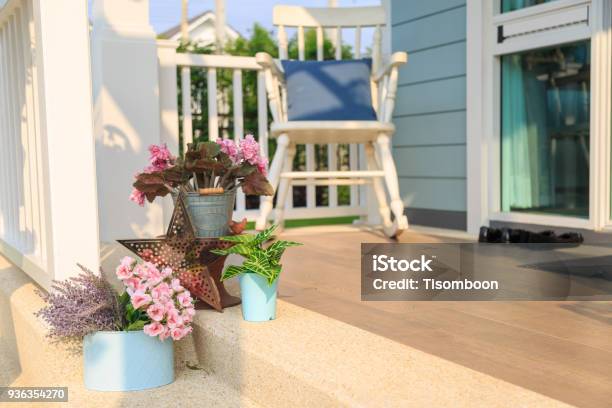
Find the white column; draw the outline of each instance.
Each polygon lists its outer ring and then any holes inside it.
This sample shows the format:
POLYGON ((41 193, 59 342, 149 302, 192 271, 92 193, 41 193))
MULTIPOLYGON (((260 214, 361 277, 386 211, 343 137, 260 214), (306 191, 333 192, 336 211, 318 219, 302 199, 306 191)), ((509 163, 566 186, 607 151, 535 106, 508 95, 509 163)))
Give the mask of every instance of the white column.
MULTIPOLYGON (((158 40, 159 78, 160 120, 160 136, 161 142, 166 144, 170 151, 177 155, 179 151, 179 123, 177 93, 177 76, 176 49, 179 43, 175 41, 165 40, 158 40)), ((168 225, 170 221, 174 206, 171 197, 167 196, 162 200, 164 226, 168 225)))
POLYGON ((217 54, 223 54, 223 48, 225 44, 225 31, 226 21, 225 0, 215 0, 215 34, 217 50, 217 54))
POLYGON ((488 217, 487 160, 488 140, 484 133, 486 128, 483 115, 484 84, 489 78, 483 64, 483 43, 486 33, 484 20, 485 16, 485 0, 469 0, 467 4, 467 61, 466 76, 467 90, 466 105, 467 109, 466 116, 467 168, 467 230, 469 234, 478 235, 480 226, 488 224, 488 217))
POLYGON ((382 54, 385 59, 389 57, 392 53, 392 41, 391 43, 392 35, 392 0, 381 0, 381 4, 385 10, 386 18, 386 23, 383 32, 382 54))
MULTIPOLYGON (((338 45, 337 40, 336 29, 334 28, 326 28, 325 31, 326 38, 329 40, 334 48, 337 48, 338 45)), ((328 0, 327 5, 327 7, 332 8, 338 7, 338 1, 336 0, 328 0)))
POLYGON ((163 233, 162 204, 157 202, 140 207, 128 200, 134 175, 147 164, 149 145, 160 143, 160 108, 158 92, 158 65, 156 36, 149 22, 149 1, 93 0, 92 65, 94 91, 95 127, 100 226, 100 234, 102 242, 109 242, 119 238, 140 237, 150 237, 163 233))
POLYGON ((45 198, 46 214, 42 214, 46 224, 47 242, 52 242, 48 259, 53 279, 62 280, 78 273, 77 262, 95 271, 99 266, 98 226, 94 146, 92 127, 91 82, 87 11, 85 2, 34 0, 33 13, 36 26, 36 42, 35 62, 37 69, 37 93, 39 100, 40 137, 45 181, 41 193, 45 198))

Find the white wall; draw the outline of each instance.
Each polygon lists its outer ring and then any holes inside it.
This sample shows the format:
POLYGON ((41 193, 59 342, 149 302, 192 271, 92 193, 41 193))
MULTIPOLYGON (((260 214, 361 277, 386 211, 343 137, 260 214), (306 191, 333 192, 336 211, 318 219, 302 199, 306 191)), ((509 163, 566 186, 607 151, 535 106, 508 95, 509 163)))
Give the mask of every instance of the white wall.
POLYGON ((147 165, 148 145, 160 143, 158 70, 156 35, 149 23, 148 0, 129 2, 122 0, 93 0, 92 61, 93 67, 96 152, 99 199, 100 237, 104 243, 121 238, 148 237, 163 234, 163 219, 161 203, 146 204, 144 209, 127 199, 132 189, 133 175, 147 165))

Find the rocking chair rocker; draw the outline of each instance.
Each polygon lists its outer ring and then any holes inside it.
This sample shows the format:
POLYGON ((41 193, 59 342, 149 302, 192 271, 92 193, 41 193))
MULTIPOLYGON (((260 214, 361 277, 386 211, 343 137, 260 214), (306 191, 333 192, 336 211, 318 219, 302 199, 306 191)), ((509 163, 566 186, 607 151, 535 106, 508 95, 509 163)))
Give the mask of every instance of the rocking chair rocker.
MULTIPOLYGON (((335 58, 341 60, 341 38, 342 28, 355 28, 355 58, 360 59, 361 27, 375 27, 370 78, 372 106, 375 112, 370 120, 293 120, 288 117, 287 84, 282 66, 267 53, 257 53, 256 60, 263 68, 270 107, 273 119, 270 136, 277 139, 277 148, 271 164, 268 178, 274 189, 278 186, 275 217, 277 223, 282 225, 288 193, 294 180, 300 180, 301 185, 354 185, 371 184, 376 198, 384 232, 388 237, 396 237, 409 227, 400 193, 397 174, 391 150, 391 138, 396 128, 391 121, 395 101, 399 66, 407 62, 407 54, 403 52, 393 53, 386 64, 382 65, 382 39, 381 28, 385 23, 386 16, 383 7, 319 8, 308 8, 293 6, 275 6, 273 13, 273 22, 278 28, 279 54, 281 60, 288 60, 286 27, 297 27, 299 60, 305 60, 304 28, 315 29, 317 38, 317 61, 323 61, 323 30, 334 30, 336 43, 335 58), (315 153, 313 144, 328 144, 328 156, 335 157, 335 148, 338 143, 351 144, 351 154, 357 154, 357 145, 364 145, 367 168, 362 170, 339 171, 330 166, 329 171, 313 171, 312 165, 303 172, 291 171, 297 144, 305 144, 307 152, 315 153), (390 198, 390 206, 387 200, 387 192, 390 198)), ((264 229, 273 207, 273 197, 264 197, 260 206, 260 214, 255 225, 258 230, 264 229)))

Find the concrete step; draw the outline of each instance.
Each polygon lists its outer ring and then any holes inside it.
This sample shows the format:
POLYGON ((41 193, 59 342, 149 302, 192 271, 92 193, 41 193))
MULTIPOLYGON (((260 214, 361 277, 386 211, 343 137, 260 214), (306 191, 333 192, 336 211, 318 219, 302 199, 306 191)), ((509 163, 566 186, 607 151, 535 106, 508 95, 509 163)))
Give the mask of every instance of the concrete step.
POLYGON ((63 346, 50 344, 45 337, 45 326, 32 314, 43 305, 35 290, 35 285, 18 269, 0 259, 0 368, 2 385, 46 385, 69 386, 70 406, 88 407, 105 406, 256 406, 275 407, 378 406, 529 407, 548 407, 567 406, 560 402, 447 361, 280 300, 277 320, 264 323, 243 322, 239 306, 221 312, 199 310, 194 321, 194 334, 176 344, 177 381, 171 385, 148 391, 125 393, 105 393, 86 391, 82 385, 81 355, 71 353, 63 346))
MULTIPOLYGON (((255 408, 260 407, 235 389, 230 387, 218 376, 195 363, 189 365, 180 350, 176 354, 176 381, 169 385, 150 390, 126 393, 120 392, 97 392, 86 390, 82 382, 82 357, 80 353, 80 343, 69 347, 49 342, 44 324, 33 314, 44 305, 36 291, 36 286, 24 273, 0 257, 0 386, 57 386, 68 387, 69 402, 61 405, 73 407, 187 407, 218 406, 255 408)), ((48 403, 33 404, 28 402, 27 407, 49 407, 48 403)))
POLYGON ((212 311, 200 311, 196 316, 194 334, 190 341, 192 349, 182 353, 196 359, 226 383, 252 400, 268 407, 307 406, 354 406, 418 407, 441 406, 466 407, 558 407, 567 405, 544 396, 373 334, 283 301, 279 299, 277 320, 263 323, 252 323, 243 321, 239 307, 227 309, 222 314, 212 311))
MULTIPOLYGON (((54 381, 42 382, 38 379, 20 376, 10 385, 15 386, 30 386, 43 384, 47 386, 68 386, 69 402, 62 405, 81 408, 110 407, 148 408, 159 407, 202 407, 261 408, 262 406, 253 402, 219 380, 216 376, 201 370, 180 369, 177 373, 175 382, 166 386, 142 391, 124 392, 96 392, 87 390, 82 386, 82 381, 74 382, 67 382, 56 378, 54 381)), ((35 407, 48 408, 50 403, 28 404, 27 407, 35 407)))

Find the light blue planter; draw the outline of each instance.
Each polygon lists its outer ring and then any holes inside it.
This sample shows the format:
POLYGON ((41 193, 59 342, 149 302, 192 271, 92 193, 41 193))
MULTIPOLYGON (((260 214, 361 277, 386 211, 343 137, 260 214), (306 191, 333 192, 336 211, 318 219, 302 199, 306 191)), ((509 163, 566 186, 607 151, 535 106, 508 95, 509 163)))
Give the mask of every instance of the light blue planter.
POLYGON ((231 220, 235 202, 236 190, 222 194, 201 195, 195 192, 191 192, 186 194, 185 202, 196 230, 197 236, 201 238, 215 238, 227 235, 229 234, 229 223, 231 220))
POLYGON ((160 342, 159 337, 150 337, 142 331, 120 332, 103 331, 85 336, 83 343, 84 371, 84 382, 87 389, 99 391, 127 391, 142 390, 157 387, 174 382, 174 355, 173 342, 170 338, 160 342))
POLYGON ((273 320, 276 318, 276 307, 278 278, 270 287, 266 279, 253 273, 244 273, 239 276, 242 302, 242 312, 244 320, 257 322, 273 320))

